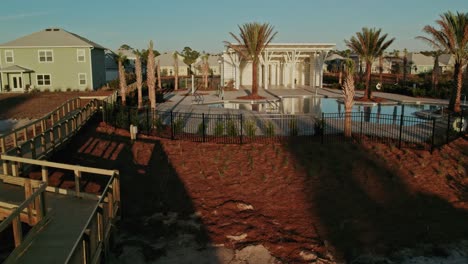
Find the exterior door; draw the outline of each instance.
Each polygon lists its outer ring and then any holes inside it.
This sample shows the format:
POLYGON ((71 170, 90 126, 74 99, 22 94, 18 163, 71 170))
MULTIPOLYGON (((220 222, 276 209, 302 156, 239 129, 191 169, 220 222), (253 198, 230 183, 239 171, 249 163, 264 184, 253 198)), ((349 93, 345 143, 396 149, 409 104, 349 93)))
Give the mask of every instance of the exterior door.
POLYGON ((23 80, 21 75, 19 74, 12 74, 10 79, 10 83, 11 91, 16 92, 21 91, 22 93, 23 89, 23 80))

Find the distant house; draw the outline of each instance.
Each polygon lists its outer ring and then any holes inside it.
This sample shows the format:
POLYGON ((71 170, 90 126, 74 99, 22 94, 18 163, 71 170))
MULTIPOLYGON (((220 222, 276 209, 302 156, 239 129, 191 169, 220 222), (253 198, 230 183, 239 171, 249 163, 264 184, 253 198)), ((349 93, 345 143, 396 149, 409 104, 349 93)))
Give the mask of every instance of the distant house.
MULTIPOLYGON (((175 74, 175 68, 174 63, 173 52, 166 52, 156 57, 155 56, 155 61, 160 64, 161 76, 174 76, 175 74)), ((188 76, 190 71, 189 70, 189 66, 183 61, 184 57, 180 55, 178 55, 178 75, 181 76, 188 76)))
MULTIPOLYGON (((408 54, 408 60, 411 74, 415 74, 426 73, 432 72, 434 65, 434 57, 430 56, 426 56, 419 52, 412 52, 408 54)), ((441 72, 453 71, 454 67, 454 57, 449 54, 443 54, 439 56, 439 65, 441 72)))
MULTIPOLYGON (((219 55, 208 55, 208 60, 209 70, 210 68, 209 74, 218 75, 218 77, 221 73, 221 56, 219 55)), ((202 75, 203 71, 202 67, 203 61, 202 56, 201 56, 196 59, 196 60, 192 66, 194 74, 197 75, 202 75)))
POLYGON ((59 28, 48 28, 0 45, 0 92, 10 91, 17 92, 22 92, 34 88, 40 90, 60 90, 64 91, 68 89, 79 90, 96 89, 106 83, 105 62, 105 48, 98 44, 78 35, 59 28))

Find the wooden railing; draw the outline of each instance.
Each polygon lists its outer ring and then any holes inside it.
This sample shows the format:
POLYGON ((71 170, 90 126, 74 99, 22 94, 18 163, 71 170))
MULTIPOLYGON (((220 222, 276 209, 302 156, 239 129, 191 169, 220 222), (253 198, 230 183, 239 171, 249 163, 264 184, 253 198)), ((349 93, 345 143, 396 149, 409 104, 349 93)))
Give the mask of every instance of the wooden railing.
MULTIPOLYGON (((51 162, 47 161, 30 159, 12 156, 2 155, 0 157, 3 162, 13 172, 19 167, 29 165, 41 166, 43 184, 40 189, 42 193, 45 191, 71 195, 85 199, 90 199, 97 200, 96 205, 84 228, 82 230, 74 246, 67 259, 67 263, 98 263, 102 256, 102 252, 106 253, 108 249, 108 242, 112 228, 113 222, 118 215, 120 207, 120 185, 119 172, 114 170, 110 170, 51 162), (47 186, 49 168, 59 169, 72 171, 74 172, 75 190, 63 189, 51 186, 47 186), (109 181, 100 195, 89 194, 82 191, 80 182, 82 173, 88 173, 105 176, 109 177, 109 181)), ((10 179, 24 179, 19 177, 8 177, 10 179)), ((4 226, 3 221, 0 226, 4 226)))
POLYGON ((47 211, 44 193, 48 184, 42 182, 23 178, 0 175, 0 179, 5 183, 15 185, 24 186, 25 196, 26 199, 19 205, 12 204, 10 203, 0 202, 0 218, 7 216, 0 224, 0 233, 2 232, 12 224, 13 229, 14 244, 16 252, 20 252, 26 245, 30 241, 32 236, 41 228, 46 221, 47 217, 47 211), (21 222, 25 222, 34 227, 24 236, 23 236, 21 222))

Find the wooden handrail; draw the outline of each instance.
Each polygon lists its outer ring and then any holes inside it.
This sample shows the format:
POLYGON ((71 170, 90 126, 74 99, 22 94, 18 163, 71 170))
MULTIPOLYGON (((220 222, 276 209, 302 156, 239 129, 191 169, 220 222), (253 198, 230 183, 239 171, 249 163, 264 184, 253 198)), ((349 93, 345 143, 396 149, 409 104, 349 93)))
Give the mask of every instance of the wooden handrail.
POLYGON ((6 229, 11 222, 20 215, 23 210, 27 207, 28 207, 30 203, 34 203, 34 199, 38 196, 43 192, 44 192, 48 184, 42 183, 40 187, 30 196, 22 203, 5 219, 0 223, 0 232, 1 232, 6 229))
POLYGON ((29 164, 48 167, 68 170, 75 171, 85 172, 90 173, 104 175, 111 176, 116 172, 113 170, 109 170, 89 167, 76 165, 72 165, 66 164, 47 161, 41 160, 37 160, 19 157, 4 155, 0 155, 2 160, 29 164))

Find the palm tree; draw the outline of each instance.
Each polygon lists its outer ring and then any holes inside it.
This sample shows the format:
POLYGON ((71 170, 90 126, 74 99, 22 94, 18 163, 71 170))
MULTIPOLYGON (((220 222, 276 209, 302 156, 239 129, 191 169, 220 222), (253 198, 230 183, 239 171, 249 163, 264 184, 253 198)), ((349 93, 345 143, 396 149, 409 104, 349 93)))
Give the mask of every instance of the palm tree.
POLYGON ((438 88, 439 76, 440 74, 439 57, 444 53, 440 50, 436 50, 432 51, 425 51, 421 52, 422 54, 426 56, 430 56, 434 58, 434 63, 432 73, 432 88, 433 90, 437 90, 438 88))
POLYGON ((365 86, 366 88, 364 98, 371 99, 371 93, 370 84, 372 64, 374 60, 388 48, 393 42, 394 38, 387 41, 386 42, 387 34, 381 35, 381 29, 377 29, 373 28, 371 29, 364 27, 361 32, 357 32, 356 36, 352 36, 350 40, 345 40, 345 44, 354 52, 360 56, 366 63, 366 82, 365 86))
POLYGON ((258 96, 258 68, 259 58, 264 49, 272 40, 276 36, 277 32, 273 32, 274 27, 267 23, 262 23, 254 22, 241 25, 243 26, 238 26, 240 31, 239 37, 232 33, 229 34, 237 41, 236 45, 226 41, 227 46, 237 52, 242 57, 247 60, 252 60, 252 94, 246 98, 253 99, 262 99, 263 97, 258 96))
POLYGON ((383 56, 383 53, 379 55, 379 83, 383 83, 383 58, 384 60, 383 56))
POLYGON ((406 48, 403 51, 403 84, 405 88, 406 86, 407 77, 408 67, 408 57, 407 59, 408 52, 406 48))
POLYGON ((158 84, 157 91, 160 91, 161 93, 162 87, 161 80, 161 76, 160 61, 158 61, 157 66, 157 74, 158 84))
POLYGON ((206 89, 208 88, 208 80, 209 68, 209 64, 208 60, 209 56, 208 54, 203 53, 201 57, 202 61, 201 66, 203 81, 205 90, 206 89))
POLYGON ((149 93, 149 97, 151 108, 154 109, 156 108, 156 99, 155 82, 156 84, 155 75, 155 59, 153 51, 153 41, 150 41, 149 48, 147 63, 147 84, 149 93))
POLYGON ((394 63, 393 73, 395 74, 396 80, 396 84, 400 83, 399 82, 400 67, 400 61, 399 50, 393 50, 392 55, 393 55, 394 63))
POLYGON ((142 86, 143 82, 142 73, 141 52, 137 50, 134 52, 135 56, 135 65, 136 83, 138 95, 138 108, 140 109, 142 106, 142 86))
POLYGON ((175 82, 174 89, 176 92, 178 89, 178 73, 179 69, 178 64, 178 53, 176 50, 173 54, 174 64, 174 72, 175 70, 174 79, 175 82))
POLYGON ((127 59, 127 58, 123 53, 119 52, 117 55, 116 59, 118 63, 119 84, 120 89, 120 93, 122 104, 122 105, 126 105, 126 88, 127 84, 126 83, 125 70, 123 65, 126 63, 127 59))
POLYGON ((355 89, 354 82, 354 63, 351 59, 347 58, 344 64, 345 77, 343 86, 342 90, 344 97, 345 114, 345 118, 344 133, 345 137, 352 137, 352 118, 351 114, 352 112, 352 108, 354 104, 355 89))
POLYGON ((434 48, 438 50, 441 50, 452 55, 455 59, 454 72, 454 78, 457 84, 453 88, 449 104, 450 109, 455 112, 460 112, 461 110, 460 104, 461 92, 463 84, 463 68, 466 64, 468 59, 468 13, 463 13, 459 12, 455 13, 449 11, 440 15, 440 19, 436 20, 436 24, 440 26, 440 30, 428 25, 423 28, 423 31, 429 36, 418 36, 417 38, 426 42, 434 48))

